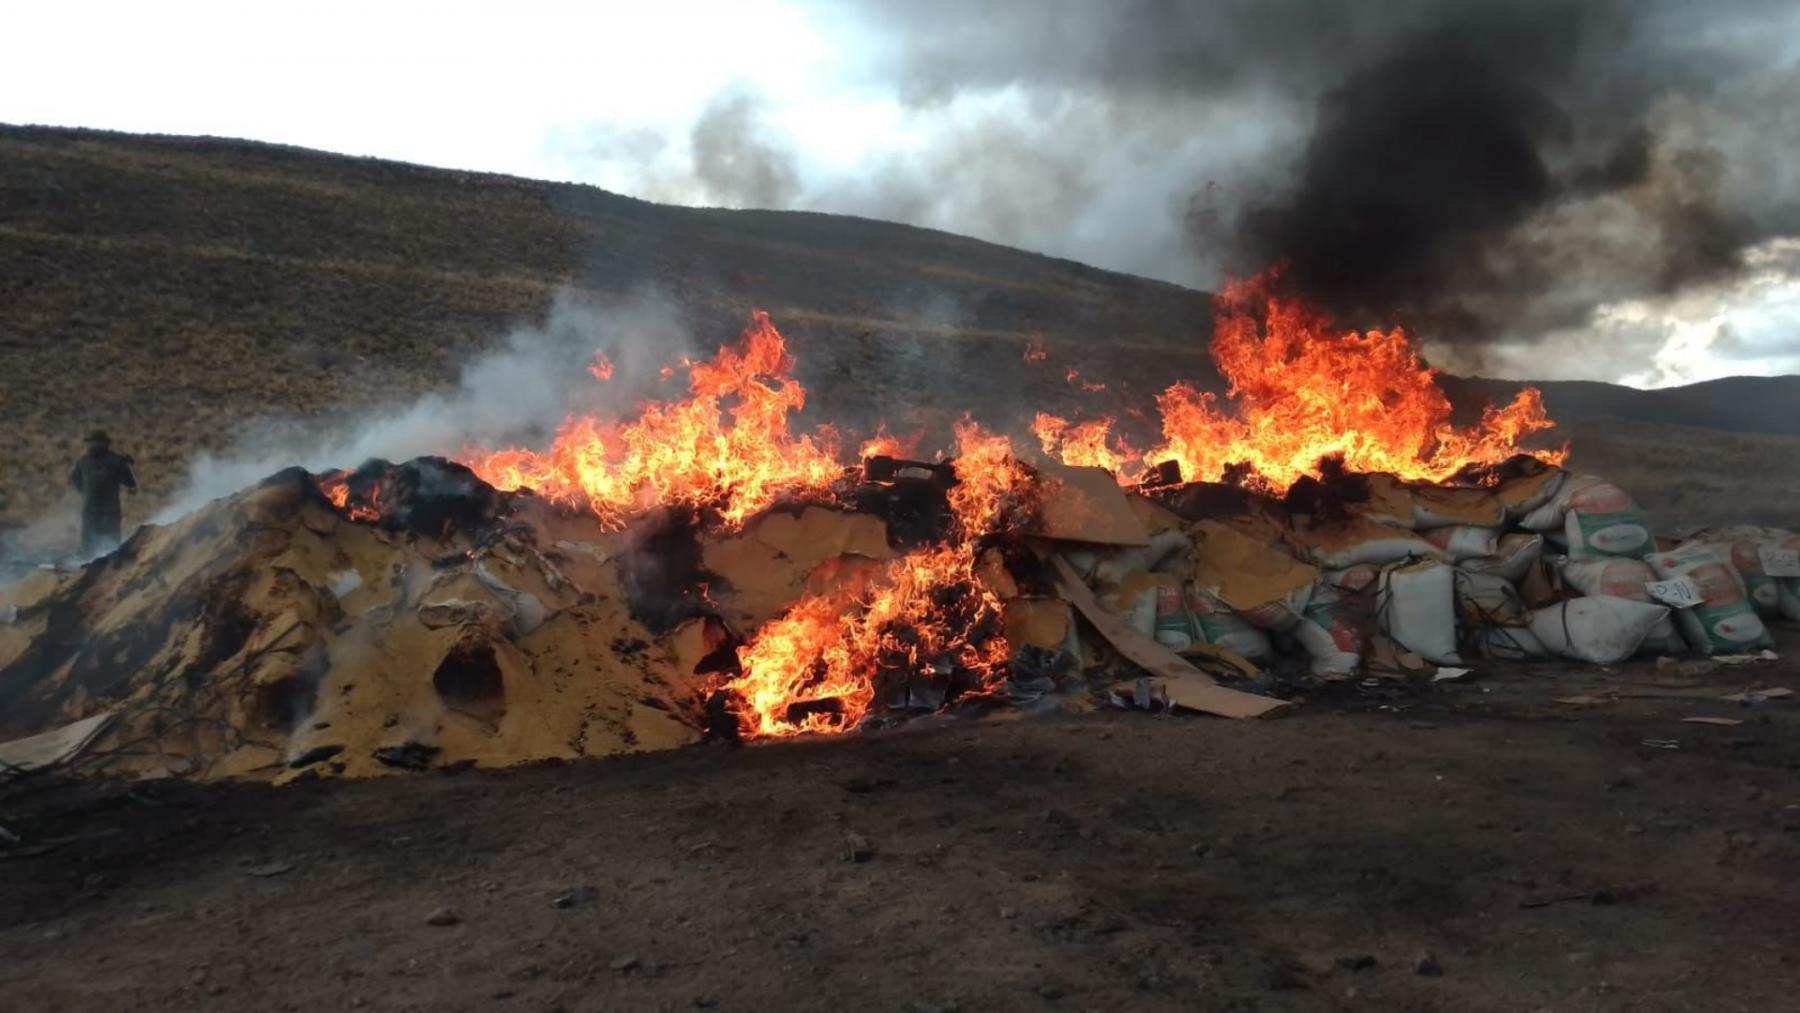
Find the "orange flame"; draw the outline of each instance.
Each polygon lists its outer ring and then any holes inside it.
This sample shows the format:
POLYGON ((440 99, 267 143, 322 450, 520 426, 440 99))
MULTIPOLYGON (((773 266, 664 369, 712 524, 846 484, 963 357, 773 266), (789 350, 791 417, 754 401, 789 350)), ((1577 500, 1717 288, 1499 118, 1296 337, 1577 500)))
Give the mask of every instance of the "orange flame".
POLYGON ((587 372, 600 382, 606 382, 612 379, 614 372, 614 364, 604 352, 596 351, 592 362, 587 368, 587 372))
POLYGON ((889 561, 874 577, 803 599, 778 618, 764 625, 738 652, 741 673, 722 686, 736 697, 741 730, 754 738, 849 730, 862 720, 874 702, 878 678, 885 672, 934 682, 957 670, 971 674, 981 687, 1001 679, 1012 650, 999 631, 1000 601, 974 577, 976 536, 1019 522, 1031 505, 1031 475, 1012 457, 1009 441, 965 420, 956 428, 960 453, 955 462, 959 483, 948 494, 958 529, 948 542, 923 548, 889 561))
POLYGON ((1121 439, 1114 437, 1111 430, 1115 420, 1110 416, 1078 423, 1041 412, 1035 416, 1032 428, 1045 455, 1069 465, 1099 467, 1113 472, 1123 483, 1141 457, 1121 439), (1118 443, 1115 451, 1109 440, 1118 443))
MULTIPOLYGON (((1274 272, 1229 286, 1217 301, 1213 355, 1229 384, 1230 415, 1214 396, 1178 382, 1158 397, 1164 442, 1150 454, 1138 453, 1115 432, 1111 416, 1077 423, 1040 413, 1032 427, 1044 453, 1070 464, 1108 468, 1126 482, 1149 463, 1174 458, 1188 479, 1220 479, 1232 465, 1249 465, 1256 481, 1277 492, 1336 455, 1355 471, 1389 471, 1408 478, 1442 480, 1469 465, 1494 464, 1517 452, 1519 441, 1550 427, 1537 391, 1528 388, 1504 408, 1489 408, 1472 429, 1451 427, 1449 402, 1400 330, 1334 333, 1328 320, 1298 301, 1274 295, 1274 272)), ((955 484, 946 492, 954 523, 947 539, 862 571, 828 591, 807 596, 760 629, 738 651, 739 673, 721 682, 743 733, 755 738, 848 730, 864 719, 889 678, 987 688, 1003 677, 1010 652, 999 623, 1001 603, 976 575, 978 538, 1023 529, 1038 507, 1033 476, 1016 458, 1009 440, 965 419, 956 426, 955 484)), ((836 432, 827 426, 796 434, 790 420, 806 403, 784 340, 760 310, 739 342, 705 362, 680 361, 688 376, 688 397, 642 405, 634 420, 568 418, 547 450, 479 451, 469 466, 499 489, 533 488, 547 497, 591 509, 606 527, 619 527, 636 512, 673 503, 705 509, 713 522, 733 527, 784 497, 823 498, 843 475, 836 432)), ((917 457, 906 443, 881 430, 859 448, 861 456, 917 457)), ((341 509, 357 510, 340 473, 320 485, 341 509)), ((1105 389, 1068 369, 1067 381, 1091 391, 1105 389)), ((1025 361, 1040 362, 1048 355, 1034 336, 1025 361)), ((1563 453, 1538 455, 1559 464, 1563 453)))
POLYGON ((610 528, 620 527, 632 512, 670 503, 714 509, 731 527, 785 495, 817 497, 842 475, 835 431, 821 426, 808 436, 791 433, 789 416, 805 407, 805 389, 790 375, 793 364, 784 340, 764 312, 756 310, 740 342, 704 362, 682 362, 688 371, 690 396, 683 400, 645 404, 634 422, 583 416, 567 419, 545 452, 517 448, 475 452, 467 463, 480 478, 501 489, 530 488, 556 501, 587 506, 610 528))
POLYGON ((910 458, 917 455, 919 445, 924 435, 922 431, 917 431, 904 438, 892 434, 881 424, 874 435, 864 442, 859 449, 858 458, 865 460, 871 457, 880 456, 899 458, 910 458))
MULTIPOLYGON (((1505 407, 1487 407, 1477 425, 1464 429, 1450 425, 1451 404, 1401 329, 1335 332, 1330 321, 1300 300, 1275 294, 1278 269, 1227 286, 1216 300, 1212 356, 1229 385, 1230 411, 1223 409, 1215 395, 1179 381, 1157 397, 1164 442, 1149 453, 1136 454, 1113 434, 1111 417, 1074 424, 1054 416, 1039 415, 1033 428, 1045 453, 1072 465, 1096 465, 1118 471, 1134 464, 1175 460, 1187 480, 1219 481, 1233 465, 1247 465, 1257 486, 1279 493, 1303 476, 1318 475, 1321 459, 1339 456, 1352 472, 1389 472, 1406 479, 1443 481, 1469 466, 1490 466, 1522 452, 1521 442, 1552 427, 1536 388, 1525 388, 1505 407)), ((1567 449, 1533 452, 1548 463, 1561 464, 1567 449)), ((1079 374, 1071 368, 1068 382, 1079 383, 1079 374)))
POLYGON ((353 503, 349 483, 349 472, 339 470, 317 478, 317 485, 320 491, 337 510, 353 521, 364 522, 375 522, 381 520, 380 486, 375 484, 368 487, 366 496, 353 503))
MULTIPOLYGON (((1404 478, 1443 481, 1468 465, 1494 465, 1516 454, 1522 439, 1552 427, 1537 390, 1528 387, 1504 408, 1489 407, 1475 427, 1461 430, 1450 425, 1451 403, 1436 383, 1436 371, 1422 364, 1402 329, 1334 332, 1330 321, 1301 301, 1274 293, 1278 270, 1228 285, 1217 298, 1212 356, 1229 384, 1235 414, 1220 412, 1214 396, 1179 382, 1158 397, 1166 442, 1146 459, 1176 459, 1189 480, 1217 480, 1230 464, 1247 464, 1271 488, 1280 492, 1304 475, 1317 475, 1321 458, 1341 457, 1352 472, 1391 472, 1404 478)), ((1539 455, 1559 464, 1564 454, 1539 455)))
POLYGON ((1024 362, 1034 364, 1043 363, 1049 356, 1041 335, 1033 335, 1028 341, 1022 356, 1024 362))
POLYGON ((1085 392, 1094 393, 1106 391, 1107 387, 1106 383, 1083 381, 1080 372, 1071 366, 1066 372, 1065 381, 1072 386, 1078 386, 1085 392))

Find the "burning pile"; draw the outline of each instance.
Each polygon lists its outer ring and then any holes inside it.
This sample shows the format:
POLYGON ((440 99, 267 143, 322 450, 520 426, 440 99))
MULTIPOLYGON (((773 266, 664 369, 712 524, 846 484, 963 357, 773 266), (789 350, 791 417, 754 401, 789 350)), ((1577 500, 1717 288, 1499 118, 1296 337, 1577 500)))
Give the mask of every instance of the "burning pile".
POLYGON ((781 334, 758 312, 740 343, 686 369, 687 397, 641 405, 630 418, 572 417, 546 449, 465 449, 466 466, 432 458, 314 476, 290 470, 166 528, 144 528, 119 551, 72 575, 45 573, 0 592, 0 720, 8 731, 32 732, 100 712, 114 715, 85 755, 95 769, 208 777, 352 774, 470 762, 496 764, 674 746, 708 736, 763 738, 843 731, 914 712, 1125 679, 1122 697, 1250 717, 1281 702, 1219 685, 1212 676, 1253 684, 1295 662, 1328 679, 1391 658, 1630 654, 1646 636, 1671 638, 1666 609, 1632 588, 1644 574, 1545 566, 1552 543, 1575 559, 1703 575, 1691 561, 1660 562, 1624 494, 1589 477, 1565 477, 1557 451, 1518 457, 1519 442, 1549 426, 1533 391, 1464 430, 1399 331, 1344 335, 1258 278, 1221 296, 1216 350, 1235 411, 1179 382, 1161 396, 1163 444, 1146 455, 1127 448, 1108 419, 1038 418, 1039 461, 967 418, 955 425, 954 455, 934 461, 898 461, 899 442, 878 435, 851 461, 832 427, 797 428, 806 397, 781 334), (1606 596, 1637 606, 1627 634, 1602 653, 1568 637, 1606 596))

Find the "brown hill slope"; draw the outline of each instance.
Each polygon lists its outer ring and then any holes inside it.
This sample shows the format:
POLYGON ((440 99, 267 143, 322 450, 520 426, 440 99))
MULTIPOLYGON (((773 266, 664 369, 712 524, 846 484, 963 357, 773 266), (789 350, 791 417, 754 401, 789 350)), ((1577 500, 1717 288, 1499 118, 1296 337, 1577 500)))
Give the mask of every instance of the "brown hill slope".
MULTIPOLYGON (((461 363, 520 323, 542 321, 559 291, 597 299, 651 292, 672 305, 704 344, 732 337, 750 306, 769 308, 794 345, 813 392, 812 413, 857 423, 973 408, 1003 422, 1032 407, 1071 408, 1076 397, 1059 368, 1023 369, 1019 352, 1041 332, 1057 364, 1073 366, 1142 402, 1176 376, 1217 383, 1204 353, 1210 318, 1206 294, 935 231, 841 216, 663 207, 585 187, 432 169, 254 143, 0 126, 0 417, 12 439, 0 462, 0 521, 20 522, 60 502, 63 468, 83 429, 105 425, 138 457, 150 507, 178 483, 190 454, 230 447, 250 422, 279 416, 317 428, 451 384, 461 363)), ((1700 409, 1671 395, 1609 388, 1571 400, 1551 390, 1552 409, 1629 419, 1605 433, 1638 431, 1640 419, 1663 424, 1652 449, 1680 445, 1689 459, 1706 459, 1715 434, 1688 426, 1794 432, 1791 414, 1726 425, 1712 407, 1741 398, 1697 395, 1700 409)), ((1784 506, 1795 493, 1761 466, 1778 456, 1789 475, 1800 443, 1756 442, 1738 502, 1784 506)), ((1605 468, 1609 461, 1578 447, 1578 461, 1605 468)))

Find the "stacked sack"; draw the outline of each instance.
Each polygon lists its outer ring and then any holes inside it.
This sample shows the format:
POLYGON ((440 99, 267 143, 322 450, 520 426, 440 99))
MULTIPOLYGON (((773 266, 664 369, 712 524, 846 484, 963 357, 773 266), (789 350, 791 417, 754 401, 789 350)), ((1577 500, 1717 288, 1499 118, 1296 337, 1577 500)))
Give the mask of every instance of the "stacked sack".
POLYGON ((1360 669, 1370 637, 1378 634, 1436 664, 1458 664, 1469 658, 1520 660, 1558 657, 1598 664, 1614 664, 1638 654, 1733 653, 1771 646, 1762 618, 1781 616, 1800 623, 1800 536, 1770 529, 1736 528, 1710 532, 1670 550, 1658 550, 1643 513, 1629 494, 1604 479, 1520 458, 1490 487, 1414 485, 1384 474, 1363 476, 1368 496, 1344 507, 1349 518, 1318 524, 1258 514, 1189 521, 1166 514, 1149 547, 1118 550, 1080 561, 1104 600, 1139 630, 1179 652, 1207 644, 1225 647, 1261 664, 1272 658, 1283 639, 1303 648, 1315 676, 1349 677, 1360 669))

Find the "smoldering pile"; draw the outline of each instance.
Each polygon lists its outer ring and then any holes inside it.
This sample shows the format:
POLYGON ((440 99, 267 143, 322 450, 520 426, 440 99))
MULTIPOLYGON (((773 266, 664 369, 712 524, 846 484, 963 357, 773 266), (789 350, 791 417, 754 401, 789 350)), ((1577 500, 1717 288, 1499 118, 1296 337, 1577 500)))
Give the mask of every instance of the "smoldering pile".
POLYGON ((42 571, 1 591, 16 618, 0 629, 0 712, 8 732, 38 731, 102 712, 112 717, 84 754, 83 769, 142 776, 286 778, 307 769, 354 776, 459 762, 505 763, 681 745, 696 737, 668 662, 621 602, 617 541, 531 497, 500 494, 457 464, 425 458, 396 467, 380 462, 322 481, 295 468, 169 525, 142 528, 123 547, 71 574, 42 571), (327 497, 329 489, 348 492, 341 504, 327 497))
MULTIPOLYGON (((1008 694, 1016 673, 1027 696, 1055 688, 1044 663, 1074 637, 1067 606, 1055 600, 1046 564, 1014 537, 994 536, 980 556, 984 578, 924 586, 927 617, 897 617, 871 633, 881 646, 858 688, 819 686, 805 659, 783 677, 792 688, 759 724, 743 686, 745 646, 807 600, 864 609, 887 567, 914 565, 922 548, 953 536, 946 486, 957 481, 948 465, 929 465, 923 478, 889 467, 876 483, 852 469, 830 497, 781 501, 737 528, 685 509, 652 509, 609 531, 590 514, 523 492, 501 494, 457 463, 422 459, 315 476, 294 468, 166 527, 144 527, 119 550, 74 572, 41 571, 0 591, 10 622, 0 627, 0 719, 10 735, 52 732, 51 745, 80 750, 75 769, 121 775, 285 780, 310 775, 358 776, 472 764, 499 765, 684 746, 710 734, 734 738, 849 729, 1008 694), (893 649, 930 642, 926 619, 952 634, 927 653, 893 649), (1010 639, 1023 645, 1017 668, 1002 653, 1010 639), (80 741, 54 734, 76 722, 80 741), (984 585, 1005 584, 1004 601, 984 585)), ((1060 505, 1032 516, 1092 516, 1086 493, 1103 495, 1116 520, 1126 496, 1105 472, 1052 465, 1060 505)), ((1145 540, 1129 509, 1125 541, 1145 540)))

